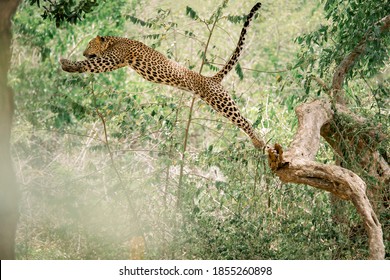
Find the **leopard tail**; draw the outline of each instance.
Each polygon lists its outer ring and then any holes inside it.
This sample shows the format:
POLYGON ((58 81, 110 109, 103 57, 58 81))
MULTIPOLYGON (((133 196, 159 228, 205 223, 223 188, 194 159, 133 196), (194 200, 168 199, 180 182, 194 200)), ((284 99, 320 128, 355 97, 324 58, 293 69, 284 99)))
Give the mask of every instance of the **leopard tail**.
POLYGON ((224 77, 229 73, 236 64, 242 52, 243 47, 245 42, 246 34, 250 23, 258 9, 260 9, 261 5, 262 4, 258 2, 251 10, 247 17, 241 32, 240 37, 235 50, 229 60, 225 65, 217 74, 212 77, 215 81, 221 82, 224 77))

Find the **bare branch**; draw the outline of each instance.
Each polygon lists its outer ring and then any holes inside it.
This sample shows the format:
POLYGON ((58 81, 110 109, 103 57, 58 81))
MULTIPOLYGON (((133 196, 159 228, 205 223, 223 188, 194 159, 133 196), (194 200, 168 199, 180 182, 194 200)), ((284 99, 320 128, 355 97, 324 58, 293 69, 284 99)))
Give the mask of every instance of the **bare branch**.
POLYGON ((364 223, 369 239, 370 259, 383 259, 385 254, 381 226, 366 195, 366 184, 358 175, 351 171, 336 165, 330 165, 315 162, 315 156, 319 148, 321 128, 332 120, 333 114, 330 103, 323 100, 317 100, 313 102, 303 104, 296 108, 296 112, 298 119, 298 129, 288 151, 284 152, 281 146, 277 144, 272 148, 268 150, 268 154, 269 164, 271 168, 279 177, 284 182, 288 182, 309 185, 333 193, 338 197, 345 200, 351 200, 355 206, 364 223))
POLYGON ((310 75, 312 76, 310 78, 316 81, 319 86, 329 95, 330 95, 330 90, 327 84, 320 78, 314 75, 310 75))

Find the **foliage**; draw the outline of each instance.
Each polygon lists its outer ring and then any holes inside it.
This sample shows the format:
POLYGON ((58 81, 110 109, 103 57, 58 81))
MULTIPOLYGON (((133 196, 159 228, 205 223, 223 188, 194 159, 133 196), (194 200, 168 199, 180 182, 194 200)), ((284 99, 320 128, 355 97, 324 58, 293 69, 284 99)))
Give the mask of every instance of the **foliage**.
MULTIPOLYGON (((389 57, 388 47, 390 43, 390 33, 380 35, 379 29, 380 29, 379 21, 390 13, 390 5, 385 5, 382 0, 368 1, 361 1, 351 0, 345 1, 327 0, 324 7, 326 22, 320 25, 318 29, 304 35, 297 37, 296 42, 302 45, 302 51, 299 55, 297 66, 301 67, 307 73, 305 86, 308 93, 311 84, 310 81, 312 75, 317 75, 326 81, 330 80, 336 66, 340 64, 343 58, 355 48, 364 38, 368 38, 367 48, 365 54, 360 56, 356 64, 349 74, 348 78, 371 78, 378 74, 384 67, 388 61, 389 57)), ((376 91, 377 98, 384 98, 383 92, 376 91)))
MULTIPOLYGON (((42 19, 49 19, 55 21, 57 27, 58 27, 65 22, 68 22, 74 24, 83 19, 85 15, 93 11, 95 7, 99 5, 98 0, 56 0, 52 1, 50 0, 43 0, 42 10, 43 9, 42 19)), ((31 5, 37 4, 36 5, 41 8, 41 0, 29 0, 31 5)))
MULTIPOLYGON (((297 58, 295 73, 296 77, 304 86, 307 95, 315 93, 319 95, 328 91, 332 84, 333 75, 343 59, 364 41, 366 46, 363 54, 358 57, 353 66, 347 74, 344 89, 349 106, 357 115, 364 116, 366 124, 360 124, 356 130, 356 122, 341 112, 335 112, 334 123, 344 135, 351 135, 350 141, 344 139, 340 144, 343 156, 334 156, 342 166, 352 170, 360 176, 367 184, 369 197, 374 205, 381 205, 376 207, 377 215, 382 216, 387 216, 389 211, 386 200, 386 194, 390 189, 385 183, 381 182, 370 173, 367 168, 363 168, 359 163, 366 153, 359 143, 366 143, 372 150, 378 150, 386 159, 389 148, 389 141, 382 137, 389 134, 389 106, 388 106, 390 78, 388 71, 389 61, 390 32, 380 32, 381 25, 380 21, 386 16, 390 14, 390 6, 379 0, 371 1, 360 1, 352 0, 344 1, 326 0, 324 7, 324 15, 327 21, 323 23, 315 30, 297 37, 296 42, 302 46, 297 58)), ((388 222, 383 222, 384 239, 388 241, 388 222)), ((357 233, 365 235, 362 230, 357 233)), ((348 212, 341 211, 342 215, 348 212)), ((348 230, 344 228, 346 235, 348 230)))

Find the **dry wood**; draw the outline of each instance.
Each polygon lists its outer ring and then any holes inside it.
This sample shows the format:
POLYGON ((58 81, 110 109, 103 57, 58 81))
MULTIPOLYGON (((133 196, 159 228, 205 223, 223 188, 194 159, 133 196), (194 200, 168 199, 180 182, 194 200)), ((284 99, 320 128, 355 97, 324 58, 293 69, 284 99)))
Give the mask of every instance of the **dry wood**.
POLYGON ((332 120, 333 114, 330 102, 322 100, 317 100, 312 102, 303 104, 296 108, 296 112, 298 119, 298 130, 288 150, 284 152, 282 147, 277 144, 272 148, 268 150, 269 165, 278 176, 284 182, 303 184, 309 185, 332 193, 338 197, 345 200, 351 200, 361 217, 369 238, 370 259, 383 259, 385 255, 381 226, 366 195, 366 184, 360 177, 353 172, 349 170, 336 165, 326 164, 319 163, 315 161, 315 156, 319 148, 321 128, 332 120))
MULTIPOLYGON (((374 198, 374 201, 379 201, 374 207, 379 210, 382 199, 378 198, 383 189, 390 184, 390 168, 388 163, 378 151, 377 148, 380 143, 389 137, 381 132, 381 127, 370 127, 367 120, 352 113, 345 105, 345 101, 344 92, 342 88, 347 74, 356 63, 357 59, 366 51, 367 42, 378 39, 372 34, 373 29, 367 31, 355 48, 345 57, 335 71, 331 87, 331 91, 337 114, 340 119, 348 119, 350 123, 345 128, 336 122, 330 123, 322 128, 321 134, 339 156, 344 160, 355 163, 356 168, 355 171, 359 168, 377 180, 377 184, 371 187, 369 191, 370 198, 374 198), (348 156, 344 153, 346 145, 350 147, 348 156)), ((387 15, 374 25, 379 29, 379 36, 389 31, 390 27, 390 15, 387 15)))
MULTIPOLYGON (((295 137, 288 150, 284 152, 280 145, 275 144, 274 148, 268 149, 268 156, 270 168, 285 182, 306 184, 327 191, 344 200, 349 200, 353 203, 361 217, 368 235, 370 255, 370 259, 384 259, 385 253, 382 229, 371 204, 366 194, 366 184, 356 173, 336 165, 322 164, 315 161, 315 156, 318 150, 321 136, 330 144, 336 153, 345 158, 344 150, 347 145, 354 154, 349 160, 376 178, 381 185, 388 184, 390 176, 390 167, 376 149, 379 143, 387 137, 379 133, 377 128, 367 129, 367 121, 363 118, 354 115, 345 105, 344 93, 342 88, 346 75, 354 65, 358 57, 365 52, 367 43, 371 38, 371 34, 369 30, 357 45, 343 60, 335 71, 330 89, 321 80, 315 79, 325 90, 331 92, 332 102, 339 118, 343 118, 349 120, 348 127, 335 121, 335 111, 331 108, 331 101, 319 100, 304 104, 296 108, 299 126, 295 137), (357 142, 355 136, 365 128, 365 133, 361 134, 357 142)), ((390 14, 376 23, 380 30, 380 34, 387 32, 390 27, 390 14)))

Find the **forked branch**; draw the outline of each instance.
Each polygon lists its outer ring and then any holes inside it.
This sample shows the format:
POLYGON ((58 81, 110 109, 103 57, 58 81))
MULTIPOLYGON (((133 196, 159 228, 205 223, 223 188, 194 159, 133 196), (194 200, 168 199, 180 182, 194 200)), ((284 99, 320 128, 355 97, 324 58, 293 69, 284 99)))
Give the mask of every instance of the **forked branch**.
POLYGON ((279 177, 284 182, 303 184, 309 185, 333 193, 338 197, 345 200, 351 200, 355 206, 364 223, 369 239, 370 259, 383 259, 385 254, 381 226, 366 195, 366 184, 360 177, 353 172, 339 166, 319 163, 315 161, 315 156, 319 148, 321 127, 332 120, 333 114, 330 103, 322 100, 317 100, 313 102, 303 104, 296 108, 296 112, 298 119, 298 130, 288 150, 284 152, 282 147, 277 144, 273 148, 268 150, 269 164, 271 168, 279 177))

